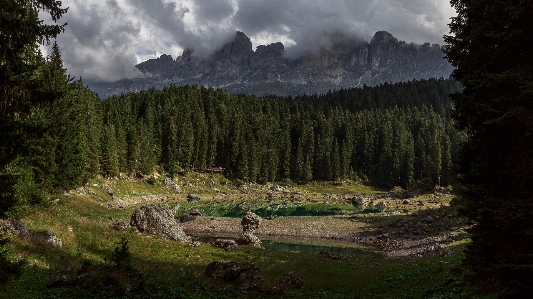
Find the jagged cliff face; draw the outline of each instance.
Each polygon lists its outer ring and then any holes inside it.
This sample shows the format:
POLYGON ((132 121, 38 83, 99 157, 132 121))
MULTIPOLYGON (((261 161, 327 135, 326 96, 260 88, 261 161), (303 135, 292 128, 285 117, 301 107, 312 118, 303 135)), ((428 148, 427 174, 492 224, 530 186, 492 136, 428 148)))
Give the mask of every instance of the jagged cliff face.
POLYGON ((333 45, 332 49, 327 49, 295 59, 284 58, 284 45, 278 42, 265 46, 259 46, 253 52, 251 40, 242 32, 237 32, 234 41, 227 44, 208 59, 198 59, 193 54, 193 50, 186 49, 181 56, 174 59, 168 55, 146 61, 135 66, 144 74, 144 78, 125 80, 112 83, 89 83, 91 87, 105 97, 111 94, 146 89, 152 87, 160 88, 168 84, 197 84, 217 88, 224 88, 230 92, 263 95, 269 94, 286 95, 324 93, 335 89, 356 87, 364 85, 375 85, 385 82, 396 82, 417 79, 448 77, 454 68, 444 59, 440 46, 427 44, 421 45, 409 44, 399 41, 387 32, 382 31, 376 33, 370 42, 365 42, 352 45, 348 44, 333 45))

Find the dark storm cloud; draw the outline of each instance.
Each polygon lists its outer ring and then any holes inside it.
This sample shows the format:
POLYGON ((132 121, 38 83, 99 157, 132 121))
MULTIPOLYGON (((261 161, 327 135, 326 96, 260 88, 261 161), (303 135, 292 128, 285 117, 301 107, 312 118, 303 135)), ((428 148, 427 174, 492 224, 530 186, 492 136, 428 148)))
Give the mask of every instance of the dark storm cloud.
POLYGON ((386 30, 402 41, 420 43, 442 43, 442 36, 448 32, 447 24, 454 13, 447 0, 270 0, 77 0, 64 0, 64 6, 71 7, 62 20, 68 22, 67 30, 58 39, 64 62, 71 74, 89 79, 114 80, 138 75, 134 67, 138 62, 164 54, 170 54, 175 58, 186 48, 193 48, 195 54, 204 57, 221 47, 234 36, 236 30, 242 31, 251 38, 255 45, 281 41, 285 43, 287 56, 291 57, 323 50, 334 50, 359 43, 363 40, 369 41, 376 31, 386 30))
POLYGON ((134 67, 136 59, 134 50, 131 46, 140 30, 139 24, 127 18, 125 12, 119 7, 115 1, 106 1, 103 5, 87 2, 78 3, 75 7, 70 7, 68 12, 61 21, 69 22, 66 31, 58 37, 57 41, 61 51, 63 60, 70 73, 75 76, 80 76, 86 79, 93 79, 110 81, 137 76, 138 74, 134 67))
POLYGON ((171 36, 173 41, 182 47, 193 49, 196 55, 205 56, 210 54, 232 38, 236 34, 234 30, 223 26, 223 21, 234 13, 230 2, 226 1, 198 1, 192 5, 194 9, 184 6, 177 5, 175 2, 167 2, 160 0, 144 1, 146 0, 132 0, 131 3, 146 17, 150 19, 157 28, 166 32, 171 36), (195 26, 187 26, 187 18, 192 19, 188 22, 196 22, 195 26))
POLYGON ((217 25, 223 22, 234 14, 234 8, 231 1, 219 0, 204 0, 200 1, 196 1, 193 5, 193 9, 197 18, 200 20, 205 20, 215 25, 217 25))
POLYGON ((232 23, 252 36, 264 32, 286 36, 297 44, 287 49, 289 55, 296 56, 306 52, 314 52, 322 48, 331 48, 333 41, 330 36, 335 35, 353 39, 354 44, 362 39, 369 40, 376 31, 386 30, 405 41, 442 43, 442 35, 446 33, 449 10, 442 10, 446 1, 417 0, 376 0, 372 1, 364 0, 311 1, 301 0, 284 1, 280 0, 267 1, 243 0, 239 2, 239 8, 232 23))

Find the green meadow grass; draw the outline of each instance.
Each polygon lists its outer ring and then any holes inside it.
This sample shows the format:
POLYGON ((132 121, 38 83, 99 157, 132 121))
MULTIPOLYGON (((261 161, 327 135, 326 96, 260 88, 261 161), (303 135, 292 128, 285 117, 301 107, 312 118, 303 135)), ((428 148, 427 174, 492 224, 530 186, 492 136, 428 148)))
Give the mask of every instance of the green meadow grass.
MULTIPOLYGON (((116 219, 128 221, 132 213, 139 206, 129 206, 123 210, 106 206, 113 199, 93 186, 97 195, 73 195, 61 198, 45 209, 41 209, 22 219, 30 232, 35 233, 51 229, 63 242, 63 248, 56 248, 29 240, 11 239, 10 246, 14 247, 15 259, 24 260, 25 264, 21 277, 0 287, 0 298, 220 298, 272 298, 268 293, 242 291, 232 285, 213 280, 205 276, 206 265, 213 261, 247 261, 259 265, 260 273, 265 278, 264 291, 276 285, 284 275, 292 271, 300 274, 304 279, 304 288, 300 290, 287 290, 281 298, 491 298, 477 294, 477 290, 465 282, 468 273, 461 268, 462 251, 466 242, 452 243, 453 256, 402 259, 385 259, 369 248, 362 247, 351 256, 336 260, 321 255, 296 252, 274 251, 245 246, 239 250, 229 252, 205 243, 197 247, 155 238, 140 234, 133 229, 123 232, 112 230, 109 226, 116 219), (59 288, 46 288, 46 282, 63 275, 76 276, 85 269, 97 269, 99 265, 111 263, 112 253, 123 236, 129 241, 129 250, 132 256, 131 266, 145 274, 142 283, 119 271, 91 278, 90 282, 80 286, 67 286, 59 288)), ((160 185, 130 180, 114 180, 111 184, 117 196, 159 194, 172 194, 160 185)), ((301 188, 315 192, 322 192, 319 184, 301 188)), ((328 186, 322 193, 333 193, 328 186)), ((102 181, 91 183, 101 185, 102 181)), ((383 225, 378 221, 373 225, 383 225)), ((354 192, 350 189, 341 192, 354 192)))

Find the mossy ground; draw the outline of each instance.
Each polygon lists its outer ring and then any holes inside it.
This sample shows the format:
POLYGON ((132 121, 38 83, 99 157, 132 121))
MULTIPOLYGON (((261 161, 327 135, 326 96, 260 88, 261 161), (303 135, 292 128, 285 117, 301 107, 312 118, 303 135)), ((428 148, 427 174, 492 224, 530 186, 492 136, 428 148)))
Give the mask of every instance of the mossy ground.
MULTIPOLYGON (((372 248, 361 247, 352 255, 336 260, 321 255, 282 251, 269 251, 264 249, 244 246, 239 251, 225 251, 208 244, 193 247, 176 242, 148 237, 132 229, 122 232, 111 229, 110 225, 115 219, 128 220, 132 212, 142 204, 142 200, 132 205, 117 207, 109 204, 117 200, 100 190, 104 182, 113 188, 115 198, 135 198, 152 195, 163 203, 188 205, 183 194, 175 194, 163 186, 161 178, 152 184, 142 181, 125 179, 108 181, 96 180, 87 185, 92 191, 74 191, 65 197, 59 197, 48 208, 38 210, 23 219, 30 233, 52 230, 63 242, 63 248, 56 248, 29 240, 11 238, 10 244, 16 253, 15 259, 27 261, 19 278, 0 287, 0 298, 210 298, 227 298, 272 297, 268 292, 262 293, 242 291, 232 285, 211 280, 205 276, 206 265, 212 261, 247 261, 257 264, 265 279, 264 290, 278 283, 284 275, 292 271, 299 273, 306 281, 302 290, 288 290, 280 297, 295 298, 490 298, 478 294, 476 289, 465 282, 468 273, 461 268, 462 250, 466 241, 451 244, 454 254, 443 257, 437 256, 412 259, 387 259, 375 253, 372 248), (128 239, 132 267, 145 274, 142 282, 114 272, 92 278, 90 285, 67 286, 59 288, 47 288, 45 283, 61 275, 75 276, 87 269, 96 269, 98 265, 111 262, 113 250, 124 235, 128 239)), ((197 193, 205 197, 212 195, 213 188, 226 193, 225 200, 243 200, 242 195, 267 194, 266 189, 246 194, 218 175, 196 175, 176 179, 186 193, 197 193), (216 179, 215 186, 208 185, 216 179)), ((346 189, 325 187, 321 189, 320 183, 295 187, 288 192, 304 196, 311 194, 340 194, 367 191, 371 193, 380 192, 364 186, 349 185, 346 189)), ((370 226, 379 226, 390 220, 370 215, 362 215, 374 219, 370 226)), ((324 200, 335 206, 334 201, 324 200)))

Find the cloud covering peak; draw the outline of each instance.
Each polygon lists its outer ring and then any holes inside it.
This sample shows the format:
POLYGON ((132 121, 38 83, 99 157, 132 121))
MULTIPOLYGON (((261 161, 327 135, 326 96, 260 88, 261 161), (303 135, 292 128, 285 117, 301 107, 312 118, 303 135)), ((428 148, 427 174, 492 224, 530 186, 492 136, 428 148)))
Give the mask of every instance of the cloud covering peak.
POLYGON ((59 21, 68 23, 66 31, 57 38, 65 66, 71 75, 91 80, 112 81, 140 75, 133 65, 151 58, 155 58, 162 54, 169 54, 176 58, 186 48, 194 49, 195 55, 206 57, 232 39, 238 30, 250 37, 254 46, 281 41, 285 44, 286 54, 293 57, 330 48, 348 39, 351 43, 369 39, 377 31, 386 30, 402 41, 420 43, 443 43, 442 36, 448 33, 449 18, 456 14, 446 0, 286 0, 109 0, 64 0, 64 6, 69 8, 68 13, 59 21))

